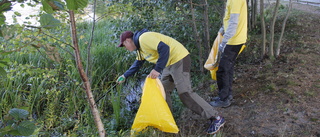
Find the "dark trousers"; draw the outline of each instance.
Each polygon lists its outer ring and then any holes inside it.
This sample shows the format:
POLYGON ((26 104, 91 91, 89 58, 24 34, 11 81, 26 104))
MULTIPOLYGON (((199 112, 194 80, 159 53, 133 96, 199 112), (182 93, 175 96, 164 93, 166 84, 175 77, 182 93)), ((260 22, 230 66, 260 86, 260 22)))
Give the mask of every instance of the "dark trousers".
POLYGON ((241 45, 226 45, 226 46, 223 53, 222 54, 220 62, 218 68, 217 73, 216 71, 218 89, 219 89, 218 93, 219 97, 222 101, 224 101, 229 97, 227 96, 232 95, 232 86, 234 70, 235 61, 238 54, 243 44, 239 44, 241 45))

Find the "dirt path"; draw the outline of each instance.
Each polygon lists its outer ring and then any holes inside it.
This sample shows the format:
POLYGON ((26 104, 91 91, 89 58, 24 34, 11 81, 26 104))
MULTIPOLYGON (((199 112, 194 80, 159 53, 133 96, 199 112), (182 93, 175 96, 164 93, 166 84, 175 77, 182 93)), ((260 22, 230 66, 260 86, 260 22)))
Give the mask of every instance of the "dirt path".
POLYGON ((319 16, 320 12, 320 7, 318 6, 314 6, 310 5, 302 4, 295 2, 292 3, 292 8, 295 9, 303 11, 314 14, 318 14, 319 16))

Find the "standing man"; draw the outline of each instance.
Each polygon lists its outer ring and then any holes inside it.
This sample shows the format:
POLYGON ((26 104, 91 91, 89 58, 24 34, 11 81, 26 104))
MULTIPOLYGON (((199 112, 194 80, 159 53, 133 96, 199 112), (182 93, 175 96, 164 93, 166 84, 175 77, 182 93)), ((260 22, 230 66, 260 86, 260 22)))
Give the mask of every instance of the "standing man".
POLYGON ((162 72, 161 81, 165 90, 166 94, 166 100, 172 111, 172 101, 170 96, 172 91, 176 88, 179 95, 180 99, 185 106, 194 112, 198 114, 207 119, 211 119, 211 123, 207 131, 208 134, 214 134, 226 123, 223 117, 217 115, 217 111, 214 110, 213 107, 196 93, 192 91, 191 85, 190 76, 191 59, 188 51, 181 43, 174 39, 168 36, 155 32, 151 32, 144 28, 143 30, 133 33, 130 31, 126 31, 121 34, 120 39, 120 43, 117 47, 124 47, 130 51, 136 51, 137 55, 136 59, 129 69, 122 75, 117 79, 116 83, 123 83, 125 79, 137 72, 144 62, 146 60, 150 62, 155 64, 155 66, 152 70, 148 76, 154 79, 159 77, 162 72))
POLYGON ((231 105, 231 100, 233 99, 232 92, 232 87, 234 68, 236 58, 242 46, 246 43, 247 37, 247 5, 246 0, 227 0, 224 18, 223 19, 223 27, 219 30, 223 35, 223 39, 219 47, 219 51, 221 54, 221 59, 216 74, 217 78, 218 92, 219 97, 214 97, 213 100, 210 104, 215 107, 227 107, 231 105))

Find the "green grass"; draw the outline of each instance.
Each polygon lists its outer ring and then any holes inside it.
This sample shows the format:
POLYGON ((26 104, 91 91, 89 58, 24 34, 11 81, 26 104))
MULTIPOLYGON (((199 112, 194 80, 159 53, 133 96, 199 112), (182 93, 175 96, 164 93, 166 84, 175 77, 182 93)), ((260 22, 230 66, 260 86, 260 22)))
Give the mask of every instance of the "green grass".
MULTIPOLYGON (((38 125, 41 129, 38 134, 45 136, 50 136, 54 134, 83 135, 92 135, 96 134, 94 121, 86 99, 86 95, 82 87, 83 86, 73 59, 65 50, 60 48, 58 53, 60 54, 61 62, 55 62, 48 57, 44 48, 39 48, 39 52, 33 48, 27 48, 9 55, 11 61, 10 67, 6 68, 8 73, 6 78, 0 78, 0 110, 0 122, 3 117, 12 108, 27 108, 30 113, 30 117, 34 117, 38 123, 43 123, 38 125)), ((115 47, 116 44, 109 35, 113 34, 113 30, 109 29, 108 22, 102 22, 97 26, 103 28, 97 28, 93 45, 91 49, 90 74, 94 96, 97 97, 101 96, 107 89, 114 81, 116 77, 123 73, 131 64, 130 62, 134 60, 134 54, 129 54, 122 48, 115 47)), ((107 129, 118 129, 114 127, 118 127, 121 119, 123 119, 121 111, 120 88, 118 93, 111 96, 107 95, 103 102, 98 103, 99 109, 103 117, 107 129), (117 119, 117 124, 106 124, 112 119, 117 119), (116 101, 107 102, 105 101, 114 99, 116 101), (114 105, 106 105, 110 103, 114 105)), ((89 32, 80 32, 80 41, 81 50, 84 67, 87 65, 86 55, 87 51, 86 47, 88 43, 89 32)), ((1 129, 4 126, 0 124, 1 129)), ((84 25, 91 25, 89 24, 81 24, 84 25)), ((130 125, 130 123, 125 124, 130 125)))
POLYGON ((317 118, 310 118, 310 121, 314 122, 318 122, 320 120, 317 118))
POLYGON ((311 97, 315 96, 316 93, 312 91, 308 90, 305 92, 304 93, 305 95, 311 97))
POLYGON ((274 92, 276 89, 276 84, 274 83, 269 83, 265 85, 262 87, 263 88, 261 89, 267 93, 274 92))

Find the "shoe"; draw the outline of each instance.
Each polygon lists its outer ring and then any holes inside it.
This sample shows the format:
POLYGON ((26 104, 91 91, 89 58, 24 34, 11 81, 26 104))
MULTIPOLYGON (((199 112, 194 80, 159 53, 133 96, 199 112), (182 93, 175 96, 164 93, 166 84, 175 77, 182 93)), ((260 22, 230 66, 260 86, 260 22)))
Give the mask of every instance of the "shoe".
MULTIPOLYGON (((214 97, 212 97, 211 100, 213 101, 220 100, 220 97, 218 96, 214 97)), ((229 95, 227 99, 231 101, 233 101, 233 95, 229 95)))
POLYGON ((216 107, 220 107, 224 108, 230 106, 231 105, 231 101, 228 99, 224 101, 222 101, 219 99, 220 100, 216 100, 209 103, 211 106, 216 107))
POLYGON ((207 131, 207 134, 216 134, 225 123, 225 119, 223 117, 219 116, 214 120, 212 120, 210 125, 207 131))

